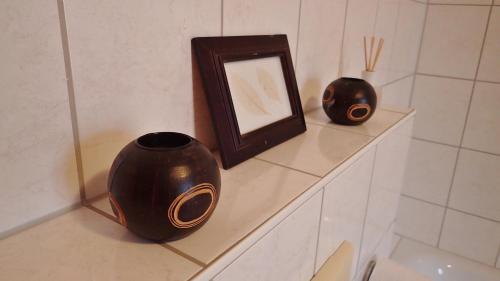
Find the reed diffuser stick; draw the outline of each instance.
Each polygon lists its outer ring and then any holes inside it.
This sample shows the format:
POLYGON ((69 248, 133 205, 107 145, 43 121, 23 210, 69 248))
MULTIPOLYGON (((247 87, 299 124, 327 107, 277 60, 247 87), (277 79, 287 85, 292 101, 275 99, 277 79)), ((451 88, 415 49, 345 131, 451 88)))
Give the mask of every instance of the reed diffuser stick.
POLYGON ((372 59, 373 49, 375 41, 375 37, 373 36, 372 35, 370 42, 370 52, 369 56, 368 65, 367 71, 370 71, 372 63, 372 59))
POLYGON ((364 43, 364 55, 365 69, 367 72, 368 68, 367 53, 367 47, 366 36, 363 37, 364 41, 363 39, 364 43))
POLYGON ((374 71, 375 67, 377 63, 382 49, 384 44, 384 40, 385 39, 381 38, 378 43, 376 54, 374 60, 373 65, 371 65, 371 67, 370 71, 374 71))

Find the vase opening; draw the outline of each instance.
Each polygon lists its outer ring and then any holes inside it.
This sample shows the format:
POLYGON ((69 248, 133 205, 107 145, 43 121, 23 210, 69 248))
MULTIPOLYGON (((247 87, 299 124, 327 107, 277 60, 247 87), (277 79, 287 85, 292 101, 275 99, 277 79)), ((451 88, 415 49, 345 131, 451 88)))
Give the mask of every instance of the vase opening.
POLYGON ((346 80, 350 82, 355 82, 364 81, 363 79, 350 77, 343 77, 340 79, 346 80))
POLYGON ((157 133, 150 133, 142 136, 137 139, 137 143, 141 146, 146 148, 157 149, 169 149, 178 148, 187 145, 192 142, 192 138, 186 135, 180 133, 170 132, 161 132, 157 133))

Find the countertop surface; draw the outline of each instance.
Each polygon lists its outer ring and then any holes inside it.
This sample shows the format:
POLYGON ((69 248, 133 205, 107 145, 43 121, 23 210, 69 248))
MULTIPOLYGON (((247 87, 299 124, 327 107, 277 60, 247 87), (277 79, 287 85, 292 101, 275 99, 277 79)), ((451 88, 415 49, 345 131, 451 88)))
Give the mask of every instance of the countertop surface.
POLYGON ((210 278, 276 225, 302 201, 310 197, 335 175, 348 166, 350 160, 382 139, 388 131, 398 126, 403 119, 412 118, 413 110, 378 109, 370 120, 359 126, 342 126, 331 123, 320 108, 306 114, 307 131, 300 135, 228 170, 221 169, 222 185, 219 203, 209 221, 199 230, 187 238, 166 244, 155 244, 136 237, 115 221, 108 202, 104 197, 93 200, 89 206, 79 208, 0 241, 0 280, 197 280, 210 278))

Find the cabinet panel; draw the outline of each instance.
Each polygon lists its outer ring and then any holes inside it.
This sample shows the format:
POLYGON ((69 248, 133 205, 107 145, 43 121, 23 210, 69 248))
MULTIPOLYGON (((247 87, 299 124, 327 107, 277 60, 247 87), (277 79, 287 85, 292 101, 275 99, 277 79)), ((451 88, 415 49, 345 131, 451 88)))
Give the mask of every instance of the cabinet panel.
POLYGON ((293 213, 272 230, 218 275, 213 279, 216 281, 257 281, 261 280, 278 281, 282 280, 291 281, 307 281, 311 279, 314 269, 314 262, 319 224, 319 219, 322 197, 322 192, 320 191, 307 201, 293 213))
POLYGON ((413 124, 413 118, 407 121, 384 139, 377 146, 375 163, 368 204, 359 265, 363 266, 368 262, 392 224, 394 222, 398 206, 405 171, 413 124))
POLYGON ((375 148, 372 148, 361 157, 351 166, 334 179, 325 187, 322 211, 316 267, 317 272, 330 255, 331 256, 341 244, 345 240, 349 241, 354 247, 353 266, 351 270, 351 274, 355 273, 361 242, 363 226, 368 198, 368 194, 374 159, 375 152, 375 148))

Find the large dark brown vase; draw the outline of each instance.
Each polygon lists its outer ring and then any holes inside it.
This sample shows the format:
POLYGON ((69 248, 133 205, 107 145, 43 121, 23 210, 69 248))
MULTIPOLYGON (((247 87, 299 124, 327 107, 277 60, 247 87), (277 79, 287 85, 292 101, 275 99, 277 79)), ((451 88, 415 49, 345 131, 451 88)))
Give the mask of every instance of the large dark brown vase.
POLYGON ((208 219, 212 213, 218 201, 221 181, 219 169, 216 161, 211 153, 205 146, 195 139, 187 135, 172 132, 149 133, 133 141, 123 148, 113 162, 108 181, 109 197, 112 208, 120 223, 139 236, 158 242, 177 240, 191 234, 202 226, 208 219))
POLYGON ((334 123, 345 125, 358 125, 368 120, 373 114, 376 108, 377 102, 377 97, 374 89, 369 83, 362 79, 352 78, 345 78, 344 77, 336 80, 329 84, 324 93, 322 105, 325 112, 334 123))

